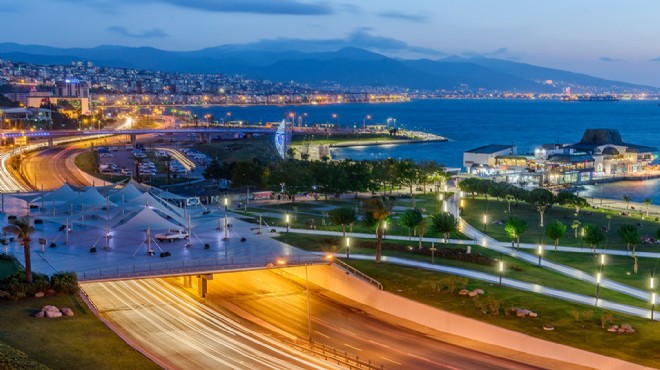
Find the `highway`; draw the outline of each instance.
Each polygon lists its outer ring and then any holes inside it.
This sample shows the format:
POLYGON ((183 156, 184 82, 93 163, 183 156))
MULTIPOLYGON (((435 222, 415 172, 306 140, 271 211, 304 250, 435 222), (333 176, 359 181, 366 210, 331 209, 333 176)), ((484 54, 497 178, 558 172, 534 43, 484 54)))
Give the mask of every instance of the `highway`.
MULTIPOLYGON (((504 358, 500 358, 440 341, 425 335, 379 320, 351 307, 339 303, 324 296, 319 287, 311 287, 310 298, 312 337, 315 342, 324 344, 382 365, 388 369, 530 369, 535 367, 504 358)), ((254 316, 298 337, 308 338, 307 305, 307 295, 304 281, 290 280, 274 270, 258 271, 218 274, 209 283, 209 292, 206 299, 220 306, 230 307, 234 305, 254 316)))
POLYGON ((198 302, 186 293, 159 279, 138 280, 80 284, 82 288, 97 308, 102 317, 132 342, 166 368, 173 369, 332 369, 336 367, 320 360, 292 350, 266 336, 243 327, 198 302))
POLYGON ((75 144, 68 146, 57 146, 30 153, 21 161, 21 171, 30 183, 39 190, 50 190, 55 189, 67 182, 73 186, 80 187, 90 185, 80 174, 78 169, 73 166, 69 163, 76 155, 84 150, 84 144, 75 144))

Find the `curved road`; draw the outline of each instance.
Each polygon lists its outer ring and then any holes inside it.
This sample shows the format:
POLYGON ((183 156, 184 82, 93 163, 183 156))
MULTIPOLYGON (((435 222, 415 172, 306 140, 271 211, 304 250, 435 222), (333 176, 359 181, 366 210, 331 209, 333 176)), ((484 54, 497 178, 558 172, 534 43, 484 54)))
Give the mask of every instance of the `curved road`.
MULTIPOLYGON (((325 296, 323 290, 311 285, 310 304, 312 338, 314 342, 321 343, 360 358, 369 359, 372 363, 381 364, 388 369, 533 369, 538 367, 518 362, 513 359, 497 357, 471 349, 440 341, 427 335, 409 330, 380 320, 352 307, 344 305, 325 296)), ((234 306, 284 331, 302 338, 308 338, 307 305, 305 281, 297 281, 280 270, 262 270, 257 271, 217 274, 209 282, 207 300, 217 305, 230 308, 234 306)))
POLYGON ((78 154, 85 150, 82 144, 77 144, 65 147, 61 146, 53 147, 32 153, 26 156, 21 163, 21 171, 33 187, 39 190, 50 190, 55 189, 67 182, 73 186, 80 187, 90 185, 81 174, 77 168, 71 166, 70 161, 78 154))

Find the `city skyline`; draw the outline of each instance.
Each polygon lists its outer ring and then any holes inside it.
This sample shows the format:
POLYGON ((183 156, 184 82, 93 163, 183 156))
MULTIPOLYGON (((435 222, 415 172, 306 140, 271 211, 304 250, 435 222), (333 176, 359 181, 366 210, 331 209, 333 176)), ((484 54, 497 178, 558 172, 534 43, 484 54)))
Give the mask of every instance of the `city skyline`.
POLYGON ((434 3, 418 0, 402 3, 391 1, 380 2, 368 0, 355 5, 295 0, 272 2, 260 0, 215 2, 211 1, 149 0, 120 1, 96 0, 82 2, 71 0, 32 0, 20 3, 2 4, 5 17, 0 29, 5 36, 1 41, 62 47, 92 47, 105 44, 132 46, 149 46, 167 50, 192 50, 230 44, 244 44, 248 47, 268 49, 286 47, 307 50, 329 50, 347 46, 361 47, 395 57, 440 59, 449 55, 494 57, 584 73, 610 79, 660 86, 660 51, 654 47, 653 37, 660 29, 653 17, 660 9, 660 4, 652 1, 641 1, 624 5, 614 1, 584 1, 577 4, 565 0, 544 4, 507 0, 494 4, 484 0, 457 3, 449 2, 434 3))

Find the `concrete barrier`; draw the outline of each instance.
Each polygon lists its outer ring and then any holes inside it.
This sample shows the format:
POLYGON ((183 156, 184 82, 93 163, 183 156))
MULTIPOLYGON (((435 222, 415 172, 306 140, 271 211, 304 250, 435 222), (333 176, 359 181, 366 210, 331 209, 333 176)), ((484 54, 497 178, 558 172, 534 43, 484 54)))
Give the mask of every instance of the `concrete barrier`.
MULTIPOLYGON (((328 266, 308 266, 307 271, 307 276, 310 282, 330 291, 360 303, 394 316, 402 318, 439 331, 533 355, 571 363, 587 367, 608 370, 638 370, 651 368, 564 345, 551 342, 454 314, 380 290, 355 277, 333 264, 328 266)), ((305 267, 286 268, 287 272, 303 280, 306 278, 305 267)))

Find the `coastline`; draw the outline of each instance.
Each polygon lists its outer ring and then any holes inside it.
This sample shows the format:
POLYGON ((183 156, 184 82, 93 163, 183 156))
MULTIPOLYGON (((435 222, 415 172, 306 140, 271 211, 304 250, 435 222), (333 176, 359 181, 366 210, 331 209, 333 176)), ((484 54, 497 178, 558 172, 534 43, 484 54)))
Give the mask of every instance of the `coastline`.
POLYGON ((329 144, 330 149, 331 148, 362 147, 363 146, 376 146, 406 144, 414 144, 434 142, 444 142, 448 141, 448 139, 440 137, 441 138, 423 139, 386 140, 364 141, 348 141, 346 142, 329 144))

